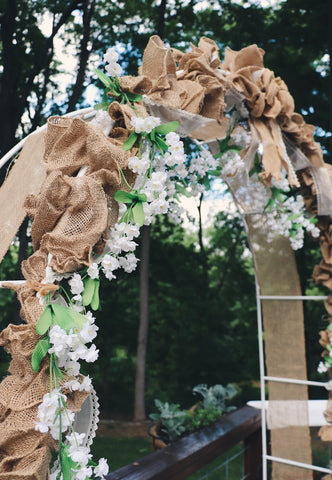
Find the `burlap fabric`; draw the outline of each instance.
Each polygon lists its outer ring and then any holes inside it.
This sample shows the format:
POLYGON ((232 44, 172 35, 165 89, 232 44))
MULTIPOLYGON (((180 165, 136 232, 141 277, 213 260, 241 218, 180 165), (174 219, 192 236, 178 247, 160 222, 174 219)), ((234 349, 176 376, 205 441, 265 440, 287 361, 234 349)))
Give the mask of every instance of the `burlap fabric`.
POLYGON ((26 215, 24 204, 25 198, 29 193, 38 192, 46 176, 46 165, 43 161, 44 147, 44 132, 35 133, 27 138, 23 149, 11 170, 9 175, 0 190, 0 202, 1 206, 0 213, 1 237, 0 244, 0 263, 14 238, 18 229, 26 215))
MULTIPOLYGON (((291 378, 306 380, 307 376, 306 367, 303 315, 302 301, 272 300, 262 301, 265 355, 267 375, 274 377, 291 378)), ((271 455, 308 464, 312 464, 309 426, 308 425, 308 394, 306 385, 298 385, 276 382, 268 382, 269 400, 268 418, 271 435, 271 455)), ((254 264, 260 287, 260 295, 301 295, 301 291, 294 254, 287 240, 281 237, 276 238, 271 242, 267 242, 264 230, 265 215, 246 216, 248 228, 248 237, 254 257, 254 264)), ((308 480, 314 478, 311 471, 274 462, 272 472, 272 480, 308 480)))
POLYGON ((192 52, 184 53, 178 50, 167 48, 158 36, 152 36, 144 52, 142 65, 139 77, 122 77, 120 81, 123 88, 133 92, 146 94, 154 101, 189 112, 222 121, 224 105, 224 97, 228 83, 227 79, 222 74, 219 67, 221 63, 218 54, 218 46, 213 40, 203 37, 197 47, 192 46, 192 52))
MULTIPOLYGON (((49 391, 49 364, 46 356, 38 372, 34 373, 31 366, 31 355, 40 337, 35 330, 35 325, 43 310, 36 292, 41 291, 39 283, 43 281, 48 260, 52 254, 50 265, 54 271, 60 273, 73 272, 91 263, 91 254, 102 250, 109 228, 118 219, 118 208, 113 196, 115 191, 126 188, 119 172, 120 165, 129 184, 133 184, 135 177, 127 168, 129 153, 122 150, 118 138, 118 130, 114 132, 114 139, 108 138, 96 128, 80 119, 53 117, 49 120, 45 143, 44 161, 47 165, 47 176, 38 193, 28 194, 25 203, 26 211, 32 219, 32 235, 34 254, 22 264, 22 271, 28 283, 19 286, 8 283, 6 287, 15 289, 21 304, 21 317, 27 324, 16 326, 10 325, 0 333, 0 343, 12 356, 8 376, 0 383, 0 480, 44 480, 48 478, 51 450, 56 450, 57 446, 51 436, 34 430, 38 407, 45 393, 49 391)), ((87 393, 65 391, 68 408, 75 412, 79 411, 87 393)), ((125 124, 123 111, 119 106, 117 114, 117 129, 122 128, 119 124, 125 124)))

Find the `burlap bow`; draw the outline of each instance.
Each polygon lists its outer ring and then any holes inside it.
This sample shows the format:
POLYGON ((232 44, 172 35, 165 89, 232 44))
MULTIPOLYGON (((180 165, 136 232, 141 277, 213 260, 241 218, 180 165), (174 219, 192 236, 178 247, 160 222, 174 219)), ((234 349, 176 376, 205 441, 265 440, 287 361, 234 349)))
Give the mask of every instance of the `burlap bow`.
POLYGON ((313 165, 319 163, 323 164, 321 148, 313 140, 313 128, 305 123, 301 115, 294 113, 294 101, 285 84, 279 77, 275 77, 272 71, 264 67, 263 59, 264 51, 253 44, 237 52, 226 47, 225 58, 222 68, 230 73, 229 78, 236 89, 244 95, 250 116, 250 122, 258 133, 263 146, 263 155, 262 159, 264 170, 261 176, 264 181, 270 182, 272 177, 279 179, 282 164, 287 171, 290 184, 299 185, 288 157, 282 137, 281 131, 286 132, 291 138, 304 152, 309 158, 313 165))

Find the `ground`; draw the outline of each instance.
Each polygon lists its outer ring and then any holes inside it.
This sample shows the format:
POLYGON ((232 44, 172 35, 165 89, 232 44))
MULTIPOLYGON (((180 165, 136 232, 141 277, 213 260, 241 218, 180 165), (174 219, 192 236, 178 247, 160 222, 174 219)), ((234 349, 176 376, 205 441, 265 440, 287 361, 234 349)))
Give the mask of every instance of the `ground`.
POLYGON ((150 422, 135 422, 112 420, 106 420, 102 419, 99 423, 97 434, 98 437, 108 437, 108 436, 120 438, 148 438, 147 430, 150 422))

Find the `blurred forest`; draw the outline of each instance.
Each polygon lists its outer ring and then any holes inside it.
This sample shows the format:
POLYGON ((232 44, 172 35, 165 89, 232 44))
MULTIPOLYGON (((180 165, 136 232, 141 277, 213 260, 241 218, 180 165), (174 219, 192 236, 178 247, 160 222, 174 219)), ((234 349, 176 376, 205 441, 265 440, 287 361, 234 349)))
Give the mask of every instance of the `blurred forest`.
MULTIPOLYGON (((329 60, 332 47, 328 32, 328 20, 332 13, 328 0, 238 1, 159 0, 125 1, 107 0, 1 0, 0 5, 0 114, 2 119, 0 133, 0 150, 3 155, 20 139, 44 123, 50 114, 61 114, 90 105, 92 96, 99 100, 93 68, 100 66, 103 54, 109 46, 115 46, 121 54, 120 62, 127 74, 136 74, 145 47, 151 34, 159 34, 167 44, 183 50, 197 44, 202 35, 215 40, 219 46, 221 60, 226 46, 236 50, 254 43, 265 50, 265 65, 284 80, 295 100, 296 110, 304 115, 306 121, 317 126, 316 139, 321 142, 328 162, 331 150, 331 84, 329 74, 329 60), (64 53, 69 63, 63 63, 64 53)), ((159 218, 151 228, 149 309, 150 317, 146 372, 146 390, 147 410, 151 411, 154 397, 188 405, 192 399, 191 388, 199 383, 216 384, 236 383, 239 392, 236 402, 240 404, 259 396, 255 286, 253 268, 242 223, 237 215, 220 211, 213 223, 203 227, 204 244, 200 243, 197 225, 189 229, 172 223, 166 218, 159 218)), ((96 315, 100 330, 97 342, 101 357, 89 370, 106 414, 131 416, 133 411, 137 334, 139 322, 139 272, 119 274, 117 280, 102 285, 102 311, 96 315)), ((316 371, 321 349, 318 343, 318 331, 325 327, 323 306, 314 302, 305 302, 307 343, 308 375, 311 380, 320 379, 316 371)), ((303 292, 314 295, 325 292, 311 282, 311 270, 320 259, 319 246, 308 238, 303 249, 296 253, 303 292)), ((17 261, 27 252, 23 235, 10 249, 0 267, 1 279, 18 278, 17 261)), ((13 320, 15 303, 12 292, 0 290, 0 329, 13 320)), ((9 361, 3 349, 0 353, 0 375, 5 375, 9 361)))

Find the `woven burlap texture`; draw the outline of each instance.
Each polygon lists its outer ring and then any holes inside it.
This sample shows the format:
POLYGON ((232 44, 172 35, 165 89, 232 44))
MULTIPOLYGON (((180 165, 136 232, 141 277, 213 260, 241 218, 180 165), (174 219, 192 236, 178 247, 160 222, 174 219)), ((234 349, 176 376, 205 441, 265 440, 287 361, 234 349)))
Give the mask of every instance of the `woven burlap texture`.
POLYGON ((185 54, 175 49, 167 48, 157 35, 151 37, 144 52, 142 65, 139 77, 122 77, 120 81, 123 88, 134 92, 147 94, 152 100, 166 105, 211 118, 221 120, 224 107, 224 97, 226 89, 227 81, 218 68, 221 64, 218 54, 218 46, 213 40, 203 37, 199 42, 198 47, 192 46, 192 51, 185 54))
MULTIPOLYGON (((34 427, 37 416, 38 407, 50 386, 48 357, 44 359, 37 373, 33 372, 31 365, 31 356, 39 337, 35 329, 35 325, 43 310, 35 286, 44 279, 48 258, 52 255, 51 266, 55 272, 63 273, 76 271, 91 263, 91 254, 102 250, 110 225, 114 225, 118 217, 118 207, 113 198, 114 192, 126 187, 117 167, 122 167, 127 183, 134 184, 135 176, 127 167, 130 152, 125 152, 120 148, 121 141, 117 139, 119 130, 113 132, 114 138, 108 138, 96 128, 80 119, 53 117, 49 119, 45 143, 44 160, 47 164, 47 174, 39 195, 31 194, 25 200, 26 211, 33 221, 31 230, 34 252, 22 265, 22 271, 28 283, 21 285, 7 283, 7 287, 15 290, 21 305, 21 317, 27 323, 23 325, 10 325, 0 333, 0 343, 12 356, 8 376, 0 383, 0 480, 45 480, 48 476, 51 451, 58 447, 50 435, 35 431, 34 427)), ((67 397, 68 409, 78 412, 87 395, 85 392, 62 391, 67 397)), ((119 106, 116 117, 116 128, 123 124, 122 138, 128 135, 124 111, 119 106)))

